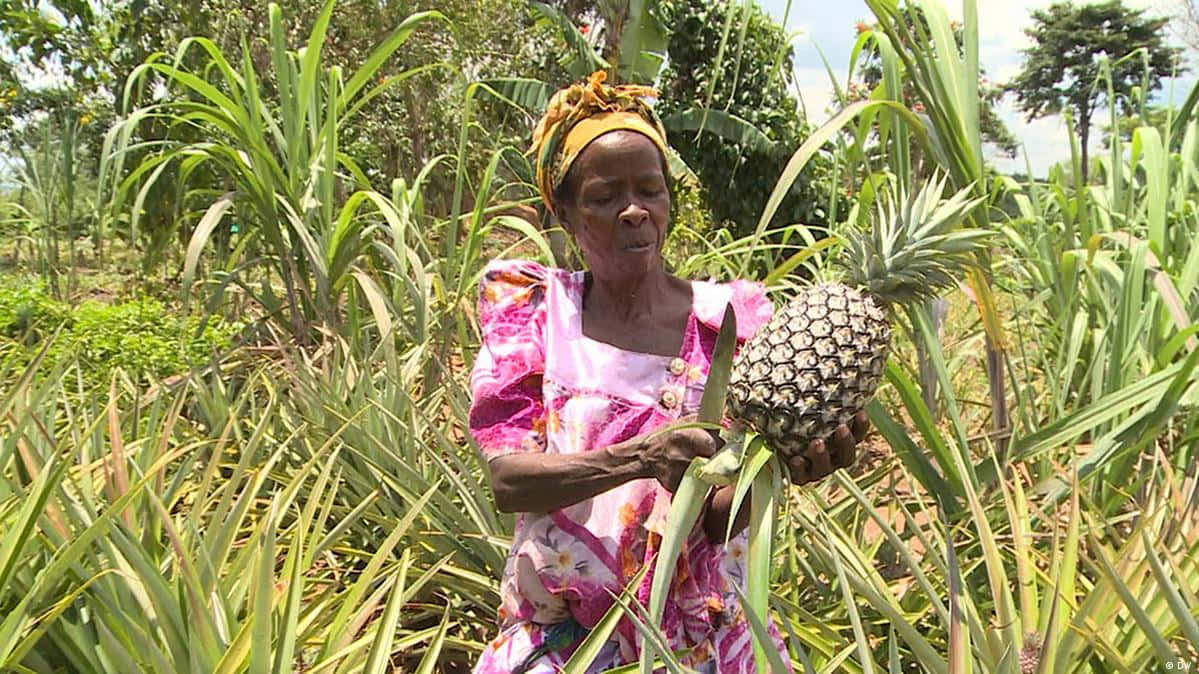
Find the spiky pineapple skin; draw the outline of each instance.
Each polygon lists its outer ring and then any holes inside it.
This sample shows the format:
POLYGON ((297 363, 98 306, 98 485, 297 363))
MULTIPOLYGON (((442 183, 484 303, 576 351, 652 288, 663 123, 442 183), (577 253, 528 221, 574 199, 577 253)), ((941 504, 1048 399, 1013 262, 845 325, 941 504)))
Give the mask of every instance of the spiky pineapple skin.
POLYGON ((891 328, 885 311, 870 295, 842 283, 822 283, 805 288, 774 314, 773 319, 742 347, 735 360, 731 374, 728 395, 729 415, 753 428, 774 451, 789 457, 805 450, 811 440, 830 437, 840 423, 848 424, 876 391, 890 350, 891 328))

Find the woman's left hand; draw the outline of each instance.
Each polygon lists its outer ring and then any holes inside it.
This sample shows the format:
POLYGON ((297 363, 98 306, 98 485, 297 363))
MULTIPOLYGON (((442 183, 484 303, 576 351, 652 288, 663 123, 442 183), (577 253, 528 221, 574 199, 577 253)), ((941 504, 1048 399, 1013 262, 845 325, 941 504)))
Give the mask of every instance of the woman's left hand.
POLYGON ((856 457, 856 445, 863 440, 869 429, 869 421, 865 411, 860 411, 855 416, 850 425, 841 424, 827 441, 820 439, 813 440, 809 445, 806 452, 796 455, 788 462, 788 466, 792 483, 799 485, 820 480, 832 473, 836 469, 846 467, 852 464, 856 457))

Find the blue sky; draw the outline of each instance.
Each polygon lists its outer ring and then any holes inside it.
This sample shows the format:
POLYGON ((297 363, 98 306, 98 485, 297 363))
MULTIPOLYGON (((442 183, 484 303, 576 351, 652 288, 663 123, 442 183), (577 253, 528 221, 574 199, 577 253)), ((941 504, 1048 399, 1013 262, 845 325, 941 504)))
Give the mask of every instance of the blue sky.
MULTIPOLYGON (((818 124, 829 117, 827 107, 832 90, 826 68, 820 56, 822 50, 840 83, 845 82, 850 54, 855 36, 854 25, 861 19, 873 24, 873 16, 863 0, 834 0, 827 2, 812 2, 808 0, 792 0, 787 25, 788 31, 803 31, 794 39, 795 57, 795 73, 811 120, 818 124)), ((1018 71, 1022 56, 1019 50, 1029 43, 1022 30, 1031 24, 1030 10, 1049 6, 1051 0, 979 0, 980 30, 980 61, 991 79, 1001 81, 1009 79, 1018 71)), ((1014 134, 1021 139, 1035 175, 1043 175, 1050 165, 1069 158, 1069 142, 1064 122, 1056 117, 1027 122, 1016 110, 1014 102, 1009 95, 1000 108, 1000 114, 1014 134)), ((1125 0, 1126 5, 1148 9, 1154 15, 1170 15, 1177 11, 1177 0, 1125 0)), ((988 157, 1000 170, 1024 172, 1025 163, 1022 156, 1013 161, 1003 157, 988 157)), ((765 10, 781 23, 788 0, 758 0, 765 10)), ((1184 100, 1195 79, 1191 76, 1173 83, 1173 99, 1179 103, 1184 100)), ((945 6, 951 17, 961 18, 961 3, 947 0, 945 6)), ((1171 82, 1167 82, 1160 97, 1164 99, 1170 96, 1171 82)))

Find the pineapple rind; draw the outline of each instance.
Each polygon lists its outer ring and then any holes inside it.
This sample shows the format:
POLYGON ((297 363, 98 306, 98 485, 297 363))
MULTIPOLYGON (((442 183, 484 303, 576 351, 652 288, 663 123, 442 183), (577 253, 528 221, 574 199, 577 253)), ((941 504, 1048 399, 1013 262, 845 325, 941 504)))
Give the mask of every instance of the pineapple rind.
POLYGON ((848 424, 872 396, 881 378, 890 346, 891 330, 885 310, 866 293, 839 283, 825 283, 807 287, 785 306, 742 348, 735 361, 729 384, 728 403, 730 416, 753 428, 773 450, 787 457, 803 451, 812 439, 829 437, 840 423, 848 424))

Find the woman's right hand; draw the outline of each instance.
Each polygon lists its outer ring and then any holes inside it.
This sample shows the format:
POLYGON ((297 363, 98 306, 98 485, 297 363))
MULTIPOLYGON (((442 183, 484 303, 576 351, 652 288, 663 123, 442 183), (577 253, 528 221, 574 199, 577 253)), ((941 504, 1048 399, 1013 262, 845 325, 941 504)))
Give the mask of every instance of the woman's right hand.
MULTIPOLYGON (((723 440, 714 432, 699 427, 665 428, 649 437, 642 458, 651 473, 663 487, 673 493, 678 487, 686 471, 695 457, 710 457, 723 446, 723 440)), ((694 423, 694 418, 680 420, 681 424, 694 423)))

